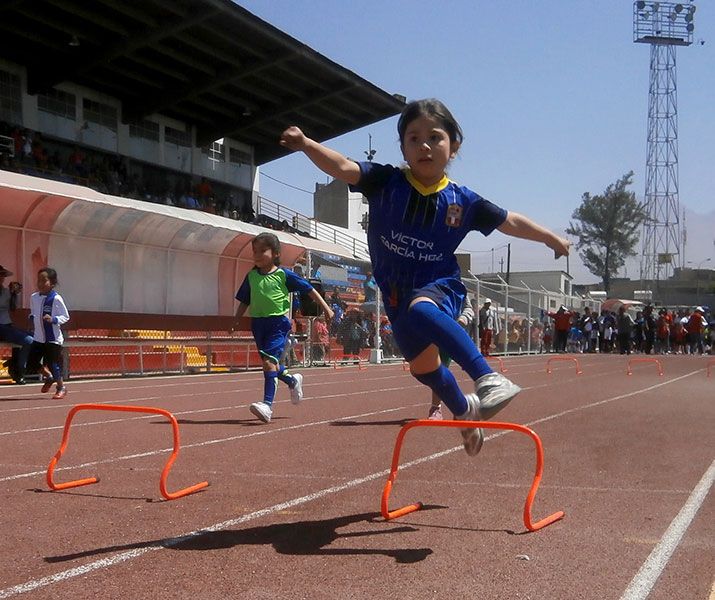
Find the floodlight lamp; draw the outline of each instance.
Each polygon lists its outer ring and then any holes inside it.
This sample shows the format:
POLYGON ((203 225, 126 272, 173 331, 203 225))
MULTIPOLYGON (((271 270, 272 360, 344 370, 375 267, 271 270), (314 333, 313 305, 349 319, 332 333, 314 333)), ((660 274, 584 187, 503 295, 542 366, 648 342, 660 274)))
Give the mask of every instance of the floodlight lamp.
POLYGON ((636 2, 636 6, 638 10, 642 10, 645 6, 645 1, 641 0, 640 0, 636 2))
POLYGON ((78 36, 73 34, 68 44, 69 46, 76 47, 80 46, 80 42, 78 36))
POLYGON ((675 12, 678 13, 682 12, 683 8, 683 5, 681 4, 676 4, 674 8, 675 12))
POLYGON ((676 13, 671 13, 669 16, 669 20, 670 18, 671 22, 675 22, 677 18, 677 14, 676 13))
POLYGON ((649 13, 645 11, 641 13, 640 12, 640 16, 644 19, 648 19, 650 17, 650 13, 649 13))
POLYGON ((688 7, 688 9, 691 14, 695 12, 696 10, 696 6, 692 4, 688 7))
POLYGON ((694 27, 693 23, 688 23, 687 27, 686 25, 686 29, 688 32, 692 32, 694 31, 694 27))
POLYGON ((658 2, 654 2, 652 5, 652 9, 654 13, 658 11, 659 9, 659 4, 658 2))
POLYGON ((693 15, 694 14, 690 13, 685 16, 685 21, 689 23, 693 21, 693 15))

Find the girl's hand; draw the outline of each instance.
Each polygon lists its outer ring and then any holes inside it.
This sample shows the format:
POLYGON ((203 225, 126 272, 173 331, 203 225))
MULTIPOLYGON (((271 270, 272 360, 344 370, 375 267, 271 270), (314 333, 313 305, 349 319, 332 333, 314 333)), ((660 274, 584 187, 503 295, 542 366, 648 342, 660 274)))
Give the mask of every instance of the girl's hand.
POLYGON ((282 133, 279 144, 294 151, 302 151, 306 145, 306 137, 300 128, 294 126, 290 126, 282 133))
POLYGON ((567 256, 570 254, 570 250, 571 242, 567 239, 556 236, 549 244, 547 244, 550 248, 554 250, 554 254, 555 260, 563 256, 567 256))
POLYGON ((53 319, 54 318, 50 315, 46 314, 42 317, 45 322, 51 323, 53 319))

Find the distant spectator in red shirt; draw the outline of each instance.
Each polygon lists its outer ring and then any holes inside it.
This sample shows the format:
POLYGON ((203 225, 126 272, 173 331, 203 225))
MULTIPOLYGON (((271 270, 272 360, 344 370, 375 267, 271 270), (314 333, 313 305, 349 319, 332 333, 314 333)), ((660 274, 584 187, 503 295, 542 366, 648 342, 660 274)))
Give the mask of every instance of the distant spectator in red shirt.
POLYGON ((554 351, 561 353, 566 351, 566 344, 568 339, 568 335, 571 325, 571 318, 574 314, 563 305, 561 305, 557 312, 549 312, 548 316, 554 320, 554 351))
POLYGON ((197 199, 202 206, 208 206, 208 201, 213 195, 213 190, 211 185, 205 177, 202 177, 200 183, 196 187, 195 191, 197 199))

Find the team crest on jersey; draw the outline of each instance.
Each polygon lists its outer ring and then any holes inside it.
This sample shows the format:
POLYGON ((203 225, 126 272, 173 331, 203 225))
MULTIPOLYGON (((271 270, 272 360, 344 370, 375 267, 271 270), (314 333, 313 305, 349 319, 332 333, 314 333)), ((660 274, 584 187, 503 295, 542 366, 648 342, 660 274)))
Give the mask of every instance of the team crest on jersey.
POLYGON ((447 209, 445 222, 448 227, 460 227, 462 222, 463 209, 461 205, 454 203, 448 205, 447 209))

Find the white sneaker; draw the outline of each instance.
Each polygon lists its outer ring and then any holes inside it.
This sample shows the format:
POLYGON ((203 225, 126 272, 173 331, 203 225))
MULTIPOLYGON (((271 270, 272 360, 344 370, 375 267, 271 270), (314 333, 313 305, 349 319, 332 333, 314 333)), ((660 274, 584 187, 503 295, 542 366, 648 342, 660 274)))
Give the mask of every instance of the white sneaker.
POLYGON ((302 385, 303 379, 303 374, 297 373, 292 375, 295 381, 295 385, 290 389, 291 402, 294 404, 298 404, 302 401, 303 395, 302 385))
POLYGON ((505 407, 522 389, 500 374, 495 372, 483 376, 475 381, 475 392, 479 398, 480 404, 481 417, 485 420, 489 420, 505 407))
MULTIPOLYGON (((476 456, 480 451, 484 441, 484 437, 483 430, 479 428, 472 428, 468 429, 461 429, 460 432, 463 438, 464 449, 469 456, 476 456)), ((455 416, 456 420, 462 420, 475 421, 482 420, 480 409, 480 400, 476 394, 467 394, 466 397, 468 407, 466 412, 460 416, 455 416)))
POLYGON ((250 405, 249 408, 250 412, 258 418, 265 423, 269 423, 271 421, 272 413, 272 409, 269 405, 264 402, 257 402, 250 405))

